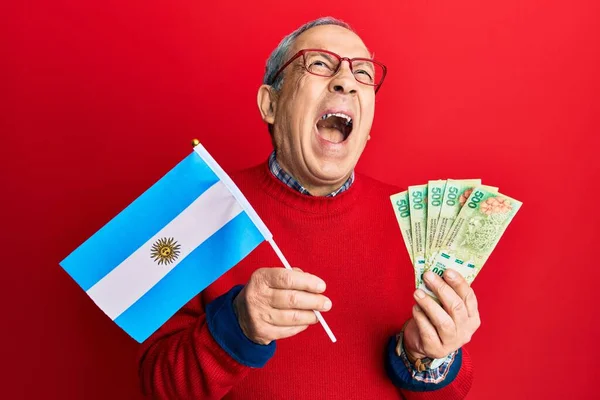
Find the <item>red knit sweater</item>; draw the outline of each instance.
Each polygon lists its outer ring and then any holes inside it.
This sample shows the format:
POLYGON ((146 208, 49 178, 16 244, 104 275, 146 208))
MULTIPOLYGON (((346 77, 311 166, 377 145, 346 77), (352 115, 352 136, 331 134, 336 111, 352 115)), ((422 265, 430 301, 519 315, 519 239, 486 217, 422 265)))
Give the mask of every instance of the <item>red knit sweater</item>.
POLYGON ((472 369, 470 358, 464 350, 461 369, 454 381, 444 388, 429 392, 410 392, 398 389, 386 375, 384 361, 387 343, 411 315, 414 286, 413 269, 405 250, 389 197, 400 190, 359 174, 350 189, 335 197, 312 197, 298 193, 275 178, 264 164, 231 176, 272 232, 274 239, 291 264, 320 277, 327 283, 326 295, 332 300, 333 308, 322 314, 337 337, 337 343, 332 343, 320 325, 315 325, 293 337, 277 341, 275 355, 261 368, 251 368, 237 362, 215 341, 208 328, 204 311, 206 305, 238 284, 245 284, 254 270, 260 267, 282 267, 268 243, 263 243, 242 261, 187 304, 142 345, 139 370, 143 391, 152 398, 171 399, 392 399, 422 399, 451 400, 464 398, 471 385, 472 369))

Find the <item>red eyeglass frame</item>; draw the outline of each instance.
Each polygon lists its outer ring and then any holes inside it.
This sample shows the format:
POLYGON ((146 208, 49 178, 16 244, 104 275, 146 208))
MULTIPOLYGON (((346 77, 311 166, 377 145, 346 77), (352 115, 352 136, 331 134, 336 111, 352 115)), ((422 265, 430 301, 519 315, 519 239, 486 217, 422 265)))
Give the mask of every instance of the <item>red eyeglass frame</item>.
POLYGON ((375 94, 379 90, 384 81, 387 71, 387 67, 383 64, 373 59, 358 57, 354 58, 342 57, 335 53, 324 49, 302 49, 293 56, 277 71, 271 82, 275 82, 277 78, 283 71, 289 65, 298 58, 308 52, 322 52, 333 56, 337 58, 339 62, 336 69, 331 76, 325 75, 317 74, 308 70, 304 61, 303 68, 312 75, 324 77, 333 77, 339 70, 343 61, 348 61, 351 72, 353 73, 353 69, 352 65, 353 61, 367 61, 376 64, 382 68, 383 72, 381 80, 378 84, 371 84, 359 81, 355 75, 355 79, 362 84, 375 87, 375 94))

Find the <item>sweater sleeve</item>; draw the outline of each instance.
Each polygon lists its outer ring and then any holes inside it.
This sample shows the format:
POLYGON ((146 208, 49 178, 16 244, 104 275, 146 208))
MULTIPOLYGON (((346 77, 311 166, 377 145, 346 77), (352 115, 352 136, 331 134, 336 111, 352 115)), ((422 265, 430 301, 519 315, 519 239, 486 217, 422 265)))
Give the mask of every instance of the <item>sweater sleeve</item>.
POLYGON ((197 296, 179 311, 156 332, 142 344, 139 360, 139 375, 143 394, 154 399, 182 399, 186 398, 207 399, 219 399, 223 397, 254 368, 262 367, 272 356, 275 350, 275 342, 265 346, 250 341, 242 332, 233 309, 233 300, 243 286, 236 286, 204 307, 200 296, 197 296))
POLYGON ((467 351, 463 348, 459 349, 448 368, 446 376, 443 381, 436 383, 427 383, 413 379, 413 371, 403 358, 397 356, 395 350, 396 344, 395 337, 392 337, 388 344, 386 354, 386 369, 389 377, 398 388, 406 400, 457 400, 464 399, 468 393, 471 387, 473 378, 473 369, 471 359, 467 351))

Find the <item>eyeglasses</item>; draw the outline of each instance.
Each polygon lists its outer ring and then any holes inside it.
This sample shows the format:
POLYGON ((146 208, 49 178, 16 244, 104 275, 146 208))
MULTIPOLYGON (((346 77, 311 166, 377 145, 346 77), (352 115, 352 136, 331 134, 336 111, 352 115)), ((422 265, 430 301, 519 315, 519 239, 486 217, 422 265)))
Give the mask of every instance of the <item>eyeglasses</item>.
POLYGON ((332 77, 338 72, 343 61, 348 61, 350 66, 350 70, 357 81, 363 84, 375 87, 375 93, 381 87, 388 69, 381 63, 372 59, 366 58, 354 58, 342 57, 330 51, 319 49, 303 49, 297 53, 280 68, 274 76, 273 83, 286 67, 299 57, 303 57, 303 65, 306 71, 314 75, 325 77, 332 77))

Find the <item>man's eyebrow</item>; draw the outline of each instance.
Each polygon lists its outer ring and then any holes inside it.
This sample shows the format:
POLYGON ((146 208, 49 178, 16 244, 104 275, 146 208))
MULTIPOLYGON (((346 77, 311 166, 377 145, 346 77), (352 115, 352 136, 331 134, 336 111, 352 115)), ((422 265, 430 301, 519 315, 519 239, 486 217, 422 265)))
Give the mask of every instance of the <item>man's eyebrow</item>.
POLYGON ((319 54, 320 54, 326 58, 331 62, 331 60, 332 62, 334 57, 331 55, 327 53, 320 52, 319 54))

